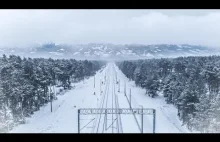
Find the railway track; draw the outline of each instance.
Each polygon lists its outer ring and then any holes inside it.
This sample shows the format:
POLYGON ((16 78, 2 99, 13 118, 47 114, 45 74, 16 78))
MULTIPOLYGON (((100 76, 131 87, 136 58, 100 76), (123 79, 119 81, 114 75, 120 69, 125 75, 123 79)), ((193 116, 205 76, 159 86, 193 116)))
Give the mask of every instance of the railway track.
MULTIPOLYGON (((107 95, 109 88, 109 77, 108 77, 105 83, 105 90, 103 95, 102 98, 99 108, 103 109, 105 101, 106 95, 108 98, 108 93, 107 95)), ((96 128, 96 133, 98 133, 101 119, 102 115, 100 113, 98 116, 97 114, 95 121, 94 120, 92 132, 93 134, 96 128)))
MULTIPOLYGON (((117 95, 119 94, 116 94, 115 89, 115 84, 117 81, 117 76, 115 66, 113 66, 114 70, 114 72, 115 80, 113 84, 114 84, 113 87, 114 96, 115 100, 114 98, 115 104, 115 108, 117 109, 121 108, 119 106, 118 96, 117 95)), ((121 118, 120 114, 116 114, 117 121, 116 125, 117 127, 118 133, 123 133, 123 130, 121 118)))
MULTIPOLYGON (((98 107, 98 108, 103 109, 111 108, 112 110, 114 109, 118 109, 120 108, 119 104, 118 95, 117 91, 115 91, 116 89, 117 77, 117 73, 114 64, 111 64, 106 71, 105 75, 106 74, 107 74, 105 84, 105 89, 102 95, 100 103, 98 107)), ((123 128, 121 116, 120 114, 109 114, 105 113, 107 114, 97 114, 95 119, 93 123, 92 129, 92 133, 123 133, 123 128)), ((138 125, 140 127, 137 121, 137 119, 134 114, 136 122, 138 125)), ((126 97, 129 103, 127 96, 126 97)))

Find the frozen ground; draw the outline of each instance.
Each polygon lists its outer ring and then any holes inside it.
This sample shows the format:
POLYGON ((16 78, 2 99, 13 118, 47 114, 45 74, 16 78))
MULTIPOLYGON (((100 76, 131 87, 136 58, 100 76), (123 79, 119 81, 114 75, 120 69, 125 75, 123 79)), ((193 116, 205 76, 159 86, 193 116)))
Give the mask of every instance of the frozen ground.
MULTIPOLYGON (((78 120, 77 109, 82 108, 129 108, 129 104, 128 101, 130 88, 131 90, 132 108, 141 108, 140 104, 145 108, 152 108, 156 109, 156 133, 189 133, 188 129, 182 126, 177 116, 177 109, 172 105, 166 104, 163 97, 151 98, 144 94, 146 90, 136 87, 134 81, 129 81, 114 63, 109 63, 104 69, 96 73, 95 77, 91 77, 83 82, 76 83, 74 89, 68 91, 63 95, 59 95, 57 100, 53 101, 53 112, 50 112, 50 104, 46 105, 36 112, 28 119, 26 124, 22 124, 14 128, 10 133, 78 133, 78 120), (124 96, 125 81, 126 83, 126 93, 128 97, 124 96), (117 85, 116 80, 121 81, 117 85), (118 91, 120 86, 120 93, 118 91)), ((122 115, 124 114, 118 115, 114 114, 102 115, 96 114, 98 115, 83 115, 80 119, 80 128, 82 133, 140 133, 140 130, 137 124, 141 122, 140 115, 122 115)), ((152 133, 153 129, 153 117, 147 114, 144 118, 144 133, 152 133)))

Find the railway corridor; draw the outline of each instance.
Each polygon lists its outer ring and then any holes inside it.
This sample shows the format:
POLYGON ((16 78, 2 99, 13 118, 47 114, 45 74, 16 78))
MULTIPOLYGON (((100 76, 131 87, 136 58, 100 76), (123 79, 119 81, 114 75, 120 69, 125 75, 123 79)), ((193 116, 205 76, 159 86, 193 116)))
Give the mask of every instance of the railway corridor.
MULTIPOLYGON (((130 88, 131 90, 131 104, 132 108, 141 108, 142 105, 145 108, 152 108, 156 110, 156 133, 187 133, 189 132, 181 123, 177 115, 177 109, 172 105, 165 103, 163 96, 159 96, 156 98, 151 98, 146 95, 145 90, 136 86, 134 82, 129 80, 119 69, 113 62, 110 62, 93 76, 83 81, 73 84, 75 88, 66 92, 65 95, 59 95, 57 100, 53 101, 53 112, 51 112, 50 103, 42 107, 29 118, 26 118, 26 123, 17 126, 8 133, 78 133, 78 129, 82 133, 140 133, 141 115, 125 114, 106 114, 80 115, 80 125, 78 125, 79 121, 78 115, 78 110, 86 108, 103 109, 107 109, 130 108, 130 88)), ((143 133, 153 133, 153 115, 144 115, 143 120, 143 133)))
MULTIPOLYGON (((135 133, 140 133, 140 131, 138 128, 137 122, 135 120, 133 115, 131 114, 124 115, 120 114, 95 114, 97 115, 87 116, 86 115, 87 121, 88 119, 87 123, 82 124, 83 125, 91 129, 82 131, 82 133, 86 132, 95 133, 135 133), (88 124, 90 121, 92 123, 88 124)), ((100 81, 100 87, 101 87, 99 96, 98 108, 101 109, 112 109, 125 108, 129 108, 129 103, 123 91, 124 90, 124 86, 120 84, 117 75, 114 63, 109 63, 107 66, 106 72, 105 72, 100 81)))

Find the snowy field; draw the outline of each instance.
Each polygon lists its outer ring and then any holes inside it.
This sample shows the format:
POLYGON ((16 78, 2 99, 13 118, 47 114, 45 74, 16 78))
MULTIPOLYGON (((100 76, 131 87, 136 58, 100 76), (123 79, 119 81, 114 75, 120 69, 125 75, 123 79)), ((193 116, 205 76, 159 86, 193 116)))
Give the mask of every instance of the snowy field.
MULTIPOLYGON (((78 133, 78 117, 77 113, 79 108, 129 108, 129 93, 131 88, 131 102, 132 108, 141 108, 142 105, 145 108, 152 108, 156 109, 156 133, 189 133, 189 130, 185 126, 181 126, 181 123, 177 116, 177 109, 172 105, 166 104, 163 97, 151 98, 146 95, 144 89, 136 87, 134 82, 129 80, 118 68, 114 63, 108 63, 104 69, 97 72, 95 76, 81 82, 72 84, 75 88, 66 92, 64 95, 59 95, 57 100, 53 101, 53 112, 50 112, 50 104, 46 105, 32 115, 31 118, 27 118, 27 124, 22 124, 14 128, 10 133, 78 133), (124 94, 125 83, 126 85, 126 90, 127 98, 124 94), (120 81, 120 83, 116 83, 116 80, 120 81)), ((141 123, 141 119, 140 115, 132 115, 114 114, 102 115, 98 114, 96 115, 83 115, 80 119, 80 128, 81 133, 140 133, 140 129, 136 123, 141 123)), ((153 116, 147 115, 143 119, 144 129, 144 133, 153 133, 153 116)))

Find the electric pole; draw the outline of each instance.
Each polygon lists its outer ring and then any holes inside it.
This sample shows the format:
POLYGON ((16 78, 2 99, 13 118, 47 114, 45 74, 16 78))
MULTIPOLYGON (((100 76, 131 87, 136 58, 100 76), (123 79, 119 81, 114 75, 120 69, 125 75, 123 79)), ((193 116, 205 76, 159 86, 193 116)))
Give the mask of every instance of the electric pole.
POLYGON ((124 93, 126 97, 126 81, 124 81, 125 86, 124 87, 124 93))
POLYGON ((156 121, 156 110, 154 108, 153 113, 153 133, 155 133, 155 129, 156 121))
POLYGON ((95 75, 94 77, 94 89, 95 87, 95 75))
POLYGON ((103 92, 102 89, 103 82, 101 78, 100 81, 100 94, 101 96, 103 92))
POLYGON ((51 106, 51 113, 52 111, 52 95, 51 90, 51 86, 50 84, 49 89, 50 98, 51 106))
POLYGON ((78 109, 78 133, 80 133, 80 109, 78 109))
POLYGON ((142 108, 142 114, 141 118, 142 124, 142 134, 143 132, 143 105, 142 108))
POLYGON ((107 130, 107 120, 108 122, 107 115, 107 110, 105 110, 105 130, 107 130))
POLYGON ((131 106, 131 87, 130 89, 130 108, 131 106))
POLYGON ((23 104, 22 106, 23 98, 22 96, 20 104, 21 108, 22 121, 23 124, 25 120, 23 113, 23 106, 22 108, 23 104))
POLYGON ((119 85, 118 92, 120 92, 120 79, 119 81, 119 85))

